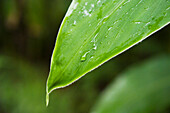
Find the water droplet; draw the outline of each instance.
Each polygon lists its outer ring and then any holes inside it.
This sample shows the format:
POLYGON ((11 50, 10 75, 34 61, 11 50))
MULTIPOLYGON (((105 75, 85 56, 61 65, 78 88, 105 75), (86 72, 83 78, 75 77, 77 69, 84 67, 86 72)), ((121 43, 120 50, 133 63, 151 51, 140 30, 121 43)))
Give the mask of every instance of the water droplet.
POLYGON ((94 7, 94 4, 91 4, 91 7, 94 7))
POLYGON ((128 3, 129 2, 131 1, 129 0, 122 5, 124 5, 128 3))
POLYGON ((87 16, 91 16, 91 14, 86 10, 84 10, 84 14, 87 16))
POLYGON ((135 22, 135 24, 141 24, 141 22, 135 22))
POLYGON ((92 49, 96 50, 97 48, 96 44, 95 43, 93 44, 94 48, 92 49))
POLYGON ((76 25, 76 21, 74 21, 74 25, 76 25))
POLYGON ((89 9, 89 13, 91 14, 92 13, 92 9, 89 9))
POLYGON ((97 37, 99 33, 97 33, 94 37, 92 41, 90 42, 96 42, 96 37, 97 37))
POLYGON ((112 24, 116 24, 119 20, 117 20, 112 24))
POLYGON ((166 10, 169 10, 170 8, 169 6, 166 10))
POLYGON ((95 56, 91 56, 91 59, 95 58, 93 57, 95 56))
POLYGON ((84 62, 86 60, 87 56, 87 55, 90 51, 86 52, 81 58, 81 62, 84 62))
POLYGON ((109 18, 109 15, 108 15, 104 17, 102 21, 103 25, 109 18))
POLYGON ((99 4, 101 1, 102 0, 98 0, 97 4, 99 4))
POLYGON ((109 31, 114 27, 109 27, 108 30, 109 31))
POLYGON ((146 23, 144 27, 150 24, 152 22, 147 22, 149 23, 146 23))
POLYGON ((87 15, 88 15, 90 14, 86 11, 88 10, 84 10, 84 14, 87 15))

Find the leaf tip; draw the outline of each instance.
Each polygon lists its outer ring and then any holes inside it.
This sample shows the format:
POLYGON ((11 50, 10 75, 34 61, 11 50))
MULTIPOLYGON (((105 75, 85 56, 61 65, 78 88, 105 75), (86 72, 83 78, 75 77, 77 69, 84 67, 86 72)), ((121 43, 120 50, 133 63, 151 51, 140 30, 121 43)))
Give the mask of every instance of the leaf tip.
POLYGON ((48 107, 49 103, 49 93, 47 91, 46 96, 46 107, 48 107))
POLYGON ((50 95, 49 89, 47 84, 46 86, 46 107, 48 107, 49 103, 49 93, 50 95))

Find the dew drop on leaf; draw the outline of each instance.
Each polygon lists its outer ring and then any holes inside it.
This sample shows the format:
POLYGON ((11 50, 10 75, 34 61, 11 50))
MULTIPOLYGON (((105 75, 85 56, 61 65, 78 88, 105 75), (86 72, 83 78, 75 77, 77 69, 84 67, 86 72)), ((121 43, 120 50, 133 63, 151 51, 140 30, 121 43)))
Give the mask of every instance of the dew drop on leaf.
POLYGON ((142 22, 135 22, 135 24, 140 24, 142 22))
POLYGON ((94 48, 92 49, 96 50, 97 48, 96 44, 94 42, 94 46, 93 44, 94 48))
POLYGON ((75 26, 76 25, 76 21, 75 20, 73 25, 75 26))
POLYGON ((87 54, 91 51, 89 51, 84 54, 83 55, 81 58, 81 62, 84 62, 86 60, 87 56, 87 54))

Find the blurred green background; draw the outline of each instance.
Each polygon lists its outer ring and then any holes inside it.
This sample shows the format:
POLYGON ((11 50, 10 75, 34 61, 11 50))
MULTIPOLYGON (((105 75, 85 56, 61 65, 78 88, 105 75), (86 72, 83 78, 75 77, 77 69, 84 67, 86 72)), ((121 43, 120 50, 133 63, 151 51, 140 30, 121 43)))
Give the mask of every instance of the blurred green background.
MULTIPOLYGON (((88 113, 96 103, 104 89, 122 73, 126 75, 125 71, 129 68, 137 67, 143 62, 149 62, 149 59, 162 55, 169 56, 170 52, 170 26, 167 26, 150 37, 141 43, 115 58, 106 63, 97 69, 89 73, 78 81, 68 87, 54 91, 50 96, 50 103, 48 108, 45 107, 45 92, 46 80, 48 75, 50 64, 51 55, 53 50, 58 30, 61 22, 72 0, 5 0, 1 0, 0 5, 0 113, 88 113)), ((166 103, 166 106, 157 111, 156 112, 153 105, 154 113, 170 113, 170 103, 166 103)), ((166 100, 170 100, 170 92, 166 92, 169 96, 165 95, 166 100)), ((140 80, 143 74, 135 74, 135 76, 140 76, 140 80)), ((154 70, 160 70, 161 75, 161 67, 154 70)), ((170 76, 169 71, 165 74, 170 76)), ((165 90, 170 90, 170 85, 169 87, 165 90)), ((154 75, 152 73, 147 76, 154 75)), ((147 101, 143 103, 147 105, 147 101)), ((125 113, 124 111, 119 113, 125 113)))

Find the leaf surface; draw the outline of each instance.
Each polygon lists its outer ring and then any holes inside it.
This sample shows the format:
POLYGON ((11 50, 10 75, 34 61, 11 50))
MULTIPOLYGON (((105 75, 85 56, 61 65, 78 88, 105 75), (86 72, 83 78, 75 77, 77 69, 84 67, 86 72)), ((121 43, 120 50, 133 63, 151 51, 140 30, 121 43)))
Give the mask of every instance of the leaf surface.
POLYGON ((112 83, 103 93, 97 102, 92 111, 94 111, 91 113, 165 113, 170 104, 170 97, 169 99, 170 92, 170 69, 169 71, 170 64, 170 56, 162 56, 150 60, 147 62, 142 63, 134 66, 124 72, 117 80, 112 82, 112 83))
POLYGON ((67 86, 77 80, 88 72, 96 68, 115 56, 121 53, 139 42, 143 40, 150 35, 163 27, 169 24, 170 20, 170 0, 73 0, 63 21, 58 34, 56 44, 53 53, 51 61, 51 67, 49 75, 47 82, 47 105, 50 92, 51 92, 55 89, 67 86))

